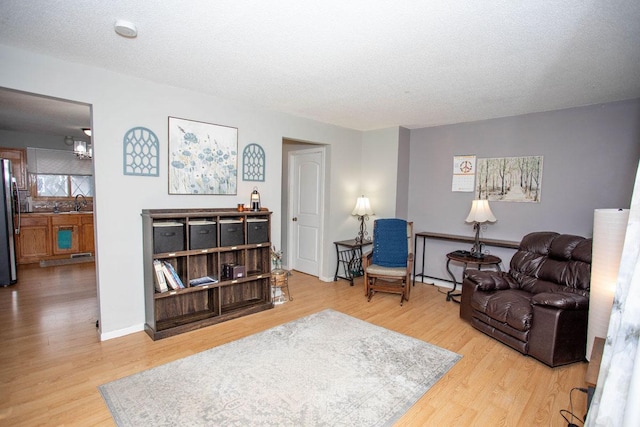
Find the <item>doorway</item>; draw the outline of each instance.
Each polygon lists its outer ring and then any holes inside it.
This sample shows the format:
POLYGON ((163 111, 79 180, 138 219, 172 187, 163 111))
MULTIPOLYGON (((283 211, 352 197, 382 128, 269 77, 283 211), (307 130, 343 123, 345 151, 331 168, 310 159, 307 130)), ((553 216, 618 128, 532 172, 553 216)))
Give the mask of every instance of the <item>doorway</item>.
POLYGON ((287 267, 317 277, 321 276, 323 261, 323 246, 324 226, 326 162, 327 145, 300 142, 284 139, 283 143, 282 196, 282 241, 287 267))
MULTIPOLYGON (((83 130, 92 128, 92 112, 91 105, 57 98, 0 87, 0 133, 2 137, 2 146, 21 149, 35 153, 39 150, 54 153, 73 152, 75 147, 74 140, 88 141, 90 147, 92 140, 83 130)), ((69 187, 74 191, 83 190, 81 176, 93 176, 93 164, 91 163, 69 181, 69 187)), ((37 263, 19 265, 19 270, 30 269, 42 269, 39 273, 55 275, 60 268, 39 267, 37 263)), ((95 242, 95 214, 93 224, 82 224, 82 230, 86 230, 91 242, 95 242)), ((71 258, 65 268, 87 271, 86 265, 75 264, 82 259, 71 258)), ((75 200, 67 194, 64 202, 60 202, 60 210, 71 210, 75 200)), ((22 201, 28 196, 34 196, 35 183, 30 183, 27 189, 20 191, 22 201)), ((97 285, 94 285, 95 292, 90 296, 97 307, 97 285)), ((97 283, 97 269, 94 264, 92 282, 97 283)), ((20 271, 16 285, 19 292, 20 271)), ((93 206, 95 207, 95 189, 93 195, 93 206)), ((86 159, 81 162, 94 162, 86 159)), ((43 205, 49 202, 40 201, 43 205)), ((99 311, 96 316, 96 321, 99 317, 99 311)), ((27 163, 31 162, 27 155, 27 163)), ((95 259, 95 243, 93 253, 95 259)), ((61 200, 55 197, 51 200, 61 200)), ((47 262, 40 265, 49 265, 47 262)), ((34 205, 38 205, 34 200, 34 205)))

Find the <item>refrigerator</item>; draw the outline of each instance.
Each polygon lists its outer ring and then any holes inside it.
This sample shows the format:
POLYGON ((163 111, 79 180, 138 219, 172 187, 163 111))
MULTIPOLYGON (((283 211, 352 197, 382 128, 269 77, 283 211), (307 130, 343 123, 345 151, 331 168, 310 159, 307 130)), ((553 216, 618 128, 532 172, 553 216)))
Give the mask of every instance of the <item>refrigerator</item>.
POLYGON ((0 171, 2 175, 2 181, 0 187, 0 196, 2 200, 0 204, 0 286, 8 286, 17 283, 17 270, 15 244, 15 235, 19 233, 20 214, 19 205, 19 194, 16 181, 12 174, 12 168, 11 161, 7 159, 0 159, 0 171))

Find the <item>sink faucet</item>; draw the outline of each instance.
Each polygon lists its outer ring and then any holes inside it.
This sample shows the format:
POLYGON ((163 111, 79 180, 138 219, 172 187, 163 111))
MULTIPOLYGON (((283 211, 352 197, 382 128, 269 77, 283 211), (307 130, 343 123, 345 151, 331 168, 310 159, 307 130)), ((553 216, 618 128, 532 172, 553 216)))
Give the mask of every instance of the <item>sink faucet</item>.
POLYGON ((80 211, 82 206, 86 206, 87 204, 87 202, 85 196, 81 194, 77 194, 79 195, 76 195, 74 203, 74 209, 77 213, 78 212, 80 211), (79 197, 82 197, 82 202, 79 202, 79 197))

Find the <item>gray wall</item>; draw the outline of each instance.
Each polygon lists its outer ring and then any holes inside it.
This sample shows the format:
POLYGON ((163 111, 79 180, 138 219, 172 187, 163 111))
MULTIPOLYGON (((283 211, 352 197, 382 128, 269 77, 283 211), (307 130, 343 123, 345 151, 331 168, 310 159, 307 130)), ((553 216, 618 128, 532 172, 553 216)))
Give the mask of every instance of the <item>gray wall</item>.
MULTIPOLYGON (((485 237, 519 241, 523 235, 532 231, 548 230, 591 237, 593 224, 593 211, 597 208, 629 208, 634 179, 640 156, 640 99, 627 101, 439 127, 417 129, 411 130, 410 145, 411 154, 409 192, 409 218, 414 221, 414 231, 428 231, 472 236, 472 225, 464 223, 475 193, 451 192, 453 160, 454 155, 475 155, 479 158, 544 155, 541 203, 491 202, 491 208, 497 219, 496 223, 488 224, 483 232, 485 237)), ((427 272, 442 279, 448 277, 444 268, 445 254, 452 249, 468 249, 467 245, 427 241, 427 272)), ((506 267, 513 251, 488 248, 495 254, 502 257, 506 267)))
POLYGON ((396 193, 396 217, 401 218, 408 219, 409 187, 410 155, 410 132, 407 128, 399 127, 398 144, 397 188, 396 193))

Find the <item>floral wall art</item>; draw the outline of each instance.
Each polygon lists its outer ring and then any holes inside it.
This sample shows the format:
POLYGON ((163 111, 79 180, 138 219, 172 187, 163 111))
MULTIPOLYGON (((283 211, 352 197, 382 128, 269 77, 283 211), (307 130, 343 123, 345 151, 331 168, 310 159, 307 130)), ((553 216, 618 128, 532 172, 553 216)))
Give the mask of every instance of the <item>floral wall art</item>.
POLYGON ((543 156, 526 156, 524 157, 489 158, 477 159, 476 193, 477 199, 486 199, 491 201, 527 202, 540 203, 543 156))
POLYGON ((237 128, 177 118, 169 117, 169 194, 200 194, 235 195, 237 191, 237 128))

